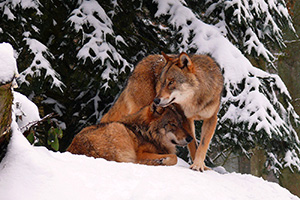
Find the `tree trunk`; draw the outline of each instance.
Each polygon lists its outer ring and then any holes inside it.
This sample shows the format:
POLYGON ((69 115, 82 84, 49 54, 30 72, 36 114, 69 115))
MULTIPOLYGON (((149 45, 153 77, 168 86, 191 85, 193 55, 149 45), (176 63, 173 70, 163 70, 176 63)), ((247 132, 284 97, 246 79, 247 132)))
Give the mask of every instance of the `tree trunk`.
POLYGON ((11 87, 12 83, 9 83, 4 85, 0 85, 0 162, 4 156, 6 152, 7 145, 9 141, 11 134, 10 126, 11 124, 11 114, 12 108, 13 96, 11 87))

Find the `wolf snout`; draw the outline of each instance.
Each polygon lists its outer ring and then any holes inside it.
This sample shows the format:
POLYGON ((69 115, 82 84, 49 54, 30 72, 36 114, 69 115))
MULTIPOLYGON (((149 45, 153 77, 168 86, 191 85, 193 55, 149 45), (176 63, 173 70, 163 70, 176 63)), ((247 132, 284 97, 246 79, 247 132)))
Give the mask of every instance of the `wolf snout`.
POLYGON ((159 98, 155 98, 154 101, 154 102, 157 106, 158 104, 159 106, 160 100, 159 98))
POLYGON ((186 137, 186 142, 189 143, 193 140, 193 136, 192 138, 190 135, 186 137))

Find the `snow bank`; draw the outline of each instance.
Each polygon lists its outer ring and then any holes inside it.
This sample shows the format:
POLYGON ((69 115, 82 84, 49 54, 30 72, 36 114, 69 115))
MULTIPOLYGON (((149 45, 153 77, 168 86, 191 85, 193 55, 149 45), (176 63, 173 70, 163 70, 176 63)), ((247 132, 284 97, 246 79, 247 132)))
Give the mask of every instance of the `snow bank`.
POLYGON ((39 111, 38 112, 38 107, 24 95, 18 92, 13 91, 13 94, 14 98, 12 107, 13 113, 13 120, 17 121, 18 127, 20 127, 22 132, 26 131, 32 124, 31 123, 35 122, 40 120, 39 111))
POLYGON ((207 171, 203 173, 190 170, 182 162, 180 165, 169 167, 157 167, 140 165, 128 163, 122 163, 110 162, 103 159, 96 159, 83 156, 73 155, 69 153, 56 153, 49 151, 43 147, 32 147, 17 129, 17 124, 13 121, 12 128, 13 132, 6 156, 0 164, 0 199, 11 200, 21 199, 26 200, 69 199, 75 200, 80 199, 156 199, 223 199, 280 200, 287 199, 296 200, 300 199, 293 195, 287 190, 275 183, 271 183, 250 175, 244 175, 235 173, 225 174, 220 174, 214 171, 207 171))
POLYGON ((11 45, 7 43, 0 43, 0 83, 4 83, 12 81, 13 77, 18 74, 17 66, 16 61, 13 54, 14 54, 13 49, 11 45))

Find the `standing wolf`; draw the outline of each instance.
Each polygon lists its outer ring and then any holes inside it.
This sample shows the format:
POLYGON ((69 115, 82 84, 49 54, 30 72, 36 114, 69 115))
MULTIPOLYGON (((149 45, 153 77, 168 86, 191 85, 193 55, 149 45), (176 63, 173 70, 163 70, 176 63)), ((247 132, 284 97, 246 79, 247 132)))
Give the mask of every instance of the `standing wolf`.
POLYGON ((223 89, 223 77, 220 68, 212 58, 206 55, 192 55, 190 58, 185 52, 178 55, 166 55, 162 52, 163 56, 157 55, 151 55, 143 59, 136 67, 128 81, 127 85, 111 109, 102 117, 101 122, 116 121, 129 114, 137 112, 141 108, 153 102, 159 106, 167 106, 173 103, 179 104, 188 119, 193 131, 192 136, 195 139, 194 120, 203 120, 200 143, 197 150, 195 141, 188 145, 191 156, 193 160, 192 169, 202 171, 207 169, 204 162, 208 147, 215 130, 217 121, 217 115, 220 104, 221 93, 223 89))

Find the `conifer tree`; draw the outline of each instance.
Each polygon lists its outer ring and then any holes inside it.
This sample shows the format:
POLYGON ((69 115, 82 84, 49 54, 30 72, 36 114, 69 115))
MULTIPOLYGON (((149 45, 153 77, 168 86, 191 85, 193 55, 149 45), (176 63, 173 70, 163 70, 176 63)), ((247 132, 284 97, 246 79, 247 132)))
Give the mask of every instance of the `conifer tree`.
POLYGON ((169 53, 178 53, 182 52, 211 55, 221 67, 225 80, 224 91, 217 130, 212 145, 221 152, 229 148, 241 153, 248 154, 251 149, 257 146, 266 150, 267 161, 266 166, 270 166, 276 173, 283 167, 295 167, 300 171, 299 148, 299 139, 294 128, 299 122, 299 118, 291 104, 291 97, 279 76, 264 71, 253 66, 246 57, 263 58, 267 64, 274 66, 275 57, 272 49, 277 46, 277 51, 285 47, 281 28, 288 27, 293 31, 292 23, 283 0, 251 1, 238 0, 234 1, 220 0, 195 1, 165 0, 146 1, 140 0, 125 1, 109 0, 85 0, 67 1, 55 0, 47 1, 26 0, 28 1, 8 0, 0 4, 0 13, 2 17, 0 24, 0 42, 10 42, 14 47, 21 76, 19 82, 21 86, 19 90, 28 96, 39 106, 43 116, 52 112, 58 113, 55 120, 64 130, 64 136, 61 141, 61 150, 65 149, 75 134, 85 126, 97 123, 113 103, 137 62, 149 54, 164 52, 169 53))

